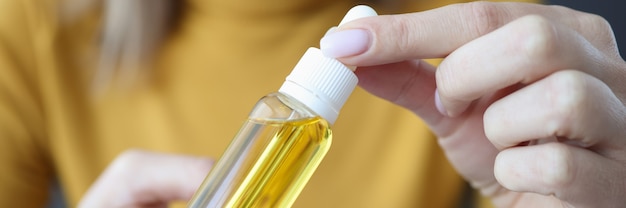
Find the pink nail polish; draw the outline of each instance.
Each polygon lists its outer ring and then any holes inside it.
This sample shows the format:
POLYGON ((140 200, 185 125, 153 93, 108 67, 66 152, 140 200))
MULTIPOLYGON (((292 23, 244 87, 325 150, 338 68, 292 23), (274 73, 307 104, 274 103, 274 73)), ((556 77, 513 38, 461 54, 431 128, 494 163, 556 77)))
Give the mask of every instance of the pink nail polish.
POLYGON ((324 37, 330 34, 331 34, 337 30, 337 27, 332 27, 328 29, 324 36, 324 37))
POLYGON ((321 39, 320 44, 320 48, 325 56, 332 58, 338 58, 352 56, 360 54, 366 51, 369 47, 370 41, 370 37, 368 32, 364 30, 360 29, 353 29, 351 30, 346 30, 334 32, 328 34, 321 39))

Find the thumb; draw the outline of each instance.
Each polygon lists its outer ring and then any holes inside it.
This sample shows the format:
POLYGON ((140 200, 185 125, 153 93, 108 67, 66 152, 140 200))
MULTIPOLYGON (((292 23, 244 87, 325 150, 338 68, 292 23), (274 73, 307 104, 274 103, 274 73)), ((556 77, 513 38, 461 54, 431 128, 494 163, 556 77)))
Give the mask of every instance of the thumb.
POLYGON ((180 200, 189 200, 201 183, 213 164, 213 160, 206 158, 151 152, 139 150, 129 150, 119 155, 106 169, 89 189, 80 202, 78 207, 148 207, 161 206, 166 207, 168 202, 180 200))
POLYGON ((434 98, 436 86, 435 81, 435 67, 422 60, 410 60, 396 63, 374 66, 362 67, 358 67, 355 72, 359 79, 359 86, 374 95, 401 106, 419 115, 421 118, 432 126, 440 121, 444 118, 437 110, 435 106, 434 98))

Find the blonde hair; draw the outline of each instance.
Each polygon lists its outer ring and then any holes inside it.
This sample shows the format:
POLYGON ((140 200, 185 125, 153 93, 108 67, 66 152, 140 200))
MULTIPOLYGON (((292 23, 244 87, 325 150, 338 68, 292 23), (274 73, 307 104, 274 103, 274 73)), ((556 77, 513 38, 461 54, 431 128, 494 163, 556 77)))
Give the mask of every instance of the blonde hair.
MULTIPOLYGON (((98 59, 98 63, 92 83, 93 90, 97 93, 103 92, 114 86, 132 86, 138 81, 150 75, 150 61, 163 40, 176 25, 182 14, 185 0, 65 0, 70 14, 90 10, 94 6, 101 5, 103 19, 98 59)), ((372 4, 384 5, 381 2, 390 2, 383 0, 360 0, 372 4)), ((398 5, 386 3, 385 5, 398 5)), ((403 2, 408 0, 396 0, 403 2)))
POLYGON ((65 19, 81 16, 76 14, 88 11, 102 5, 102 26, 100 35, 98 60, 92 83, 93 90, 98 93, 108 90, 114 84, 131 85, 141 77, 149 74, 150 60, 170 30, 174 26, 183 4, 181 0, 81 0, 75 1, 67 0, 64 15, 65 19))

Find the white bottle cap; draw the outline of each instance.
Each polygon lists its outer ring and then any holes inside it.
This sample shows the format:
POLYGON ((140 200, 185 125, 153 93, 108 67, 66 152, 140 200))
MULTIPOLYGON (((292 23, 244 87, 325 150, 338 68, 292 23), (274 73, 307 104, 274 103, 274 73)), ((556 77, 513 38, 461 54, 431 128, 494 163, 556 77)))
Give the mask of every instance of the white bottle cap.
MULTIPOLYGON (((341 109, 359 81, 351 69, 335 59, 324 56, 320 50, 312 47, 308 49, 296 65, 279 90, 279 92, 283 93, 292 97, 304 104, 331 124, 335 122, 341 109)), ((352 8, 346 15, 340 24, 363 17, 376 16, 376 12, 371 8, 367 6, 360 5, 352 8)))
POLYGON ((357 5, 349 10, 346 14, 341 21, 338 26, 340 26, 346 23, 360 18, 373 16, 377 16, 377 14, 375 10, 368 6, 364 5, 357 5))
POLYGON ((307 50, 279 90, 279 92, 289 95, 302 103, 318 114, 332 124, 334 123, 338 116, 339 111, 356 86, 358 81, 356 75, 347 67, 338 61, 332 58, 325 57, 319 49, 311 47, 307 50))

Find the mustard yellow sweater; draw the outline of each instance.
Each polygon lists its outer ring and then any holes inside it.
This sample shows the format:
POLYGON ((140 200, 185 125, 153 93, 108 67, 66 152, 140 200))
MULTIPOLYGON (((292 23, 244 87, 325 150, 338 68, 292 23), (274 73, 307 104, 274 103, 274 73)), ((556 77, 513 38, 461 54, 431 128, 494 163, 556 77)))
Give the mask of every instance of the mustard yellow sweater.
MULTIPOLYGON (((153 60, 150 81, 128 88, 115 88, 99 96, 93 96, 89 87, 95 68, 100 16, 98 8, 68 21, 59 10, 61 2, 49 0, 2 0, 0 4, 0 207, 40 207, 47 202, 49 182, 58 178, 69 206, 73 207, 96 178, 120 152, 132 148, 219 158, 257 100, 265 94, 277 90, 298 59, 308 47, 316 45, 328 27, 335 25, 355 1, 318 0, 271 0, 257 1, 229 0, 189 1, 177 31, 166 39, 153 60)), ((330 151, 294 206, 299 207, 451 207, 457 203, 464 183, 445 160, 435 138, 418 118, 409 112, 357 89, 345 105, 335 126, 333 144, 330 151)), ((398 7, 406 10, 418 11, 454 2, 450 1, 412 1, 411 5, 398 7)))

